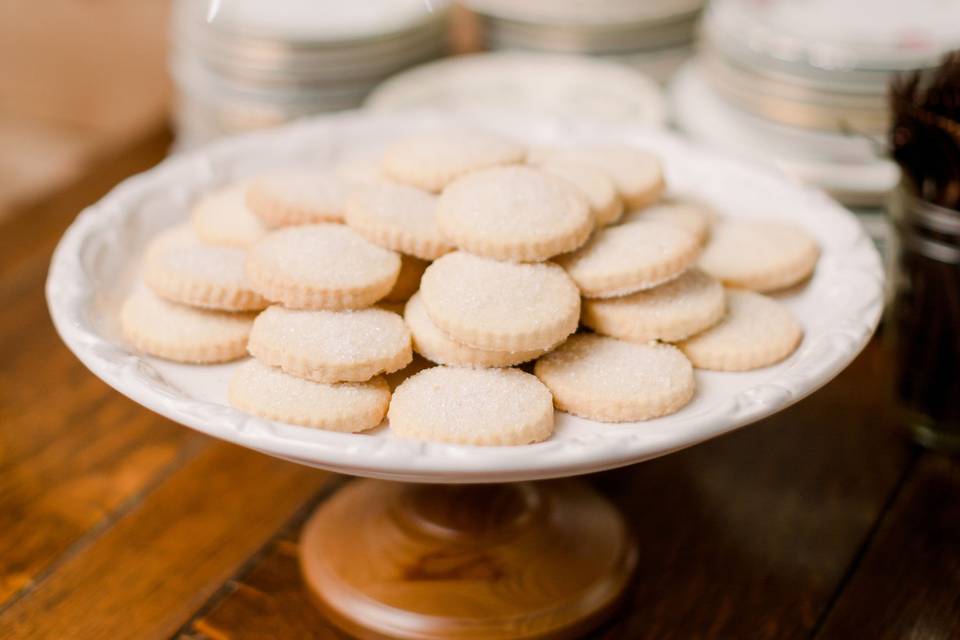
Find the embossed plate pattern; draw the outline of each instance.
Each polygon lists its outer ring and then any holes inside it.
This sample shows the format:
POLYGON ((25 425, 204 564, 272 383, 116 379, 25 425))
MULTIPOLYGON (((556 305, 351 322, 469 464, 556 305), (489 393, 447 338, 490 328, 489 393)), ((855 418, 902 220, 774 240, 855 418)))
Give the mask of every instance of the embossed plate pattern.
POLYGON ((207 434, 299 463, 357 475, 409 481, 444 482, 508 481, 574 475, 625 465, 663 455, 719 435, 779 411, 819 388, 843 369, 865 345, 876 326, 883 306, 883 276, 879 257, 856 219, 824 194, 796 184, 767 168, 724 157, 657 130, 551 119, 530 119, 495 113, 454 116, 424 112, 392 115, 350 112, 230 139, 189 154, 172 157, 151 170, 128 180, 79 215, 60 242, 53 259, 47 284, 47 299, 55 325, 69 348, 101 379, 147 408, 207 434), (528 446, 482 448, 410 441, 392 437, 387 424, 366 435, 338 434, 267 421, 236 411, 226 404, 226 386, 235 364, 206 367, 173 364, 138 354, 120 340, 115 316, 119 303, 135 278, 140 252, 154 232, 186 218, 191 201, 208 189, 268 167, 293 163, 331 164, 351 155, 368 155, 402 133, 467 124, 497 131, 537 144, 626 143, 650 149, 662 156, 672 193, 706 199, 723 215, 790 219, 804 226, 817 237, 824 252, 815 275, 805 286, 780 296, 801 321, 807 334, 799 350, 783 363, 750 373, 697 372, 697 397, 677 414, 643 423, 603 424, 557 413, 557 431, 550 441, 528 446))

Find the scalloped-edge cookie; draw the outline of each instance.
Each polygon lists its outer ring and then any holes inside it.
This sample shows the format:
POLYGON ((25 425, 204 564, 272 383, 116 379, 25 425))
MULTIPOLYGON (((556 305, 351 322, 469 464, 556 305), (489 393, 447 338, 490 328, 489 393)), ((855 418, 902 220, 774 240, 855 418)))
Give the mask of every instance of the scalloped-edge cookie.
POLYGON ((249 210, 245 203, 246 183, 235 183, 215 190, 203 196, 196 202, 191 211, 191 221, 194 232, 201 241, 209 244, 242 247, 247 247, 265 234, 267 229, 261 220, 249 210))
POLYGON ((440 230, 437 218, 438 197, 433 194, 411 186, 382 182, 355 187, 348 198, 344 216, 347 224, 363 237, 380 246, 425 260, 433 260, 455 248, 440 230))
POLYGON ((635 209, 628 212, 622 217, 621 222, 626 223, 642 221, 647 222, 660 222, 678 227, 692 233, 701 245, 707 242, 714 214, 703 205, 691 202, 684 202, 662 201, 640 209, 635 209))
POLYGON ((653 343, 642 345, 593 334, 576 334, 550 353, 538 360, 534 370, 536 375, 552 392, 556 409, 589 419, 605 422, 623 422, 647 420, 676 412, 692 399, 695 387, 692 365, 682 352, 673 346, 653 343))
POLYGON ((200 242, 186 223, 168 230, 158 235, 146 250, 143 269, 143 280, 155 293, 171 301, 186 305, 228 311, 246 311, 263 309, 269 303, 255 291, 246 277, 244 267, 246 252, 240 248, 210 245, 200 242))
POLYGON ((437 211, 438 222, 443 234, 461 249, 477 255, 496 259, 529 262, 545 260, 558 254, 574 250, 585 242, 593 228, 593 220, 587 200, 568 180, 525 166, 494 167, 476 171, 450 184, 440 196, 437 211))
POLYGON ((429 317, 440 330, 456 341, 476 348, 500 351, 523 351, 550 348, 576 330, 580 313, 580 297, 576 285, 559 266, 549 263, 514 263, 497 261, 455 251, 435 261, 426 271, 421 281, 420 292, 429 317))
POLYGON ((537 350, 513 352, 507 351, 494 351, 474 348, 455 341, 441 331, 430 319, 422 302, 420 294, 416 294, 407 302, 404 312, 404 319, 410 331, 413 341, 413 348, 419 354, 436 363, 451 366, 487 368, 509 367, 532 360, 543 354, 544 350, 537 350))
POLYGON ((569 181, 583 194, 589 204, 592 215, 596 226, 605 226, 617 222, 620 218, 624 211, 624 204, 613 182, 605 172, 585 162, 560 158, 547 159, 539 168, 545 172, 559 177, 569 181))
POLYGON ((344 183, 335 173, 318 168, 299 167, 280 169, 259 175, 249 180, 245 198, 246 205, 268 226, 273 228, 296 225, 342 221, 346 195, 344 183))
POLYGON ((284 228, 267 234, 250 248, 246 262, 246 274, 253 288, 267 299, 295 309, 320 309, 337 310, 362 308, 371 305, 388 294, 397 280, 401 262, 398 254, 369 242, 344 225, 332 224, 319 224, 284 228))
POLYGON ((401 316, 382 309, 372 308, 349 311, 293 310, 271 305, 255 319, 248 343, 249 353, 266 364, 279 368, 289 374, 318 382, 355 382, 367 380, 378 374, 396 371, 406 366, 412 359, 410 334, 401 316))
POLYGON ((390 390, 384 378, 379 376, 366 382, 320 383, 292 376, 253 359, 243 363, 235 372, 229 384, 228 396, 231 405, 244 412, 267 419, 297 425, 341 432, 356 433, 376 427, 382 422, 390 403, 390 390))
POLYGON ((531 163, 540 164, 560 159, 581 162, 589 164, 602 171, 610 178, 628 208, 640 208, 656 202, 662 195, 666 188, 663 172, 659 159, 653 154, 638 148, 622 145, 608 145, 577 148, 542 148, 531 154, 531 163))
POLYGON ((237 313, 195 308, 174 303, 161 298, 145 287, 138 287, 127 297, 120 310, 120 326, 125 339, 137 349, 150 355, 178 362, 197 364, 208 364, 232 361, 245 356, 248 337, 254 321, 254 313, 237 313))
POLYGON ((582 302, 581 323, 598 333, 633 342, 643 343, 655 340, 674 342, 687 338, 714 325, 723 318, 725 311, 725 297, 723 285, 695 267, 669 282, 653 288, 620 297, 597 299, 586 299, 582 302))
POLYGON ((788 309, 782 303, 761 294, 743 290, 729 289, 727 293, 727 312, 724 318, 713 327, 688 339, 678 345, 697 368, 724 371, 744 371, 768 366, 781 361, 794 352, 802 340, 803 330, 788 309))
POLYGON ((582 248, 559 257, 555 261, 570 274, 584 296, 589 298, 619 296, 654 287, 677 277, 695 262, 701 248, 694 235, 673 226, 656 222, 635 222, 627 224, 611 226, 598 230, 582 248))
POLYGON ((551 393, 536 377, 516 369, 477 369, 439 366, 424 370, 408 378, 396 388, 388 414, 391 432, 400 437, 439 442, 470 445, 521 445, 545 440, 553 432, 554 416, 551 393))
POLYGON ((713 226, 710 239, 701 255, 699 264, 702 269, 728 286, 766 292, 781 289, 800 283, 812 274, 819 256, 819 248, 813 237, 803 229, 789 223, 755 220, 724 220, 713 226))
POLYGON ((487 132, 460 130, 444 130, 412 135, 394 142, 386 149, 382 161, 382 169, 386 176, 398 182, 434 192, 439 192, 456 179, 472 171, 495 166, 513 164, 523 162, 526 152, 524 147, 506 138, 487 132))

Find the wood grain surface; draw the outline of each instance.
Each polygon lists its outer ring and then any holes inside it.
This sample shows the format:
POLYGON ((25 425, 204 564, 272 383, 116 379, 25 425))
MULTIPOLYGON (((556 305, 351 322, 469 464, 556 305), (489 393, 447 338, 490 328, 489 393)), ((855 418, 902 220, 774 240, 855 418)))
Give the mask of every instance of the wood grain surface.
MULTIPOLYGON (((343 638, 311 603, 297 567, 298 531, 314 507, 325 502, 343 480, 214 441, 151 414, 107 388, 84 369, 59 342, 46 315, 42 286, 53 245, 74 215, 123 176, 158 161, 169 139, 159 128, 132 139, 77 180, 0 223, 0 638, 187 638, 194 640, 277 638, 343 638)), ((951 638, 960 636, 960 465, 957 460, 917 450, 906 441, 889 408, 889 360, 877 339, 847 372, 816 394, 782 414, 709 443, 655 461, 588 478, 622 510, 639 541, 639 567, 625 602, 609 622, 585 636, 592 638, 951 638)))

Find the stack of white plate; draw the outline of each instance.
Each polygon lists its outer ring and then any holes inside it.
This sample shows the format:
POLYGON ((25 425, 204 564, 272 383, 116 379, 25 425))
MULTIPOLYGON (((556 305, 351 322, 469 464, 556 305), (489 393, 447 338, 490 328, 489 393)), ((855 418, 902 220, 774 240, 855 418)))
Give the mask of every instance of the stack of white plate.
POLYGON ((274 125, 305 115, 356 107, 376 84, 396 72, 444 54, 446 47, 447 0, 367 0, 353 3, 336 0, 175 0, 172 13, 170 66, 178 95, 175 116, 179 147, 189 147, 226 134, 274 125))
POLYGON ((960 44, 960 3, 937 0, 804 0, 713 0, 702 21, 700 54, 672 81, 671 98, 676 123, 694 137, 764 162, 772 161, 799 178, 823 187, 843 202, 853 206, 880 205, 900 176, 894 164, 884 158, 885 135, 889 124, 887 86, 896 73, 935 66, 943 54, 960 44))
POLYGON ((485 43, 488 49, 530 50, 557 53, 598 55, 629 63, 662 83, 691 55, 696 23, 704 0, 574 0, 563 2, 552 0, 464 0, 471 10, 481 17, 485 43))

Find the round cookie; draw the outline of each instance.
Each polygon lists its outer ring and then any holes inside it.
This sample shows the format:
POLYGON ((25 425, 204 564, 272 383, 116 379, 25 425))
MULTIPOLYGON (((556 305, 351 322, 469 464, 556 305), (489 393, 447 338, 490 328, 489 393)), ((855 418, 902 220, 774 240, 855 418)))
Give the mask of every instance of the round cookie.
POLYGON ((338 310, 367 307, 387 295, 395 284, 400 268, 400 257, 395 253, 371 243, 343 225, 331 224, 319 224, 287 228, 271 232, 251 247, 246 260, 246 272, 251 285, 266 298, 290 308, 338 310))
POLYGON ((512 141, 490 133, 474 131, 438 131, 411 136, 397 141, 386 149, 382 162, 382 169, 386 176, 399 182, 434 192, 439 192, 456 179, 469 172, 494 166, 521 163, 525 157, 525 149, 512 141))
POLYGON ((696 368, 726 371, 744 371, 775 364, 793 353, 801 341, 803 330, 786 307, 772 298, 749 291, 732 289, 727 291, 727 314, 717 325, 678 344, 696 368))
POLYGON ((501 260, 528 261, 542 261, 558 254, 574 250, 584 243, 592 230, 593 222, 588 203, 579 190, 567 180, 524 166, 490 168, 474 172, 449 185, 440 197, 437 210, 437 218, 444 235, 460 248, 473 254, 501 260))
POLYGON ((670 225, 654 222, 636 222, 604 228, 597 231, 584 246, 572 253, 560 257, 555 261, 567 270, 585 297, 604 297, 619 296, 654 287, 678 276, 695 262, 700 252, 700 245, 692 234, 670 225))
POLYGON ((623 422, 645 420, 673 413, 688 403, 693 396, 695 385, 691 364, 678 349, 670 345, 654 344, 641 345, 592 334, 574 335, 555 350, 538 360, 535 366, 535 374, 552 391, 557 409, 586 418, 606 422, 623 422))
POLYGON ((571 149, 544 149, 535 154, 531 161, 540 164, 559 159, 581 162, 589 164, 602 171, 612 180, 619 194, 628 208, 638 208, 646 206, 658 200, 665 190, 663 171, 659 161, 655 155, 633 147, 610 145, 571 149))
POLYGON ((422 275, 430 263, 411 256, 401 254, 401 267, 396 282, 391 290, 380 302, 402 303, 407 301, 419 288, 422 275))
POLYGON ((402 318, 398 315, 382 309, 373 308, 351 311, 327 311, 293 310, 271 305, 256 318, 249 338, 248 349, 251 355, 266 364, 279 368, 289 374, 318 382, 365 381, 378 374, 396 371, 406 366, 412 359, 410 334, 402 318))
POLYGON ((388 414, 391 432, 401 437, 466 445, 518 445, 541 441, 552 435, 554 415, 550 392, 536 377, 516 369, 475 369, 438 366, 424 370, 407 379, 396 388, 388 414))
POLYGON ((390 402, 390 390, 384 379, 378 376, 367 382, 324 384, 292 376, 253 359, 242 364, 236 371, 229 384, 228 396, 231 405, 244 412, 267 419, 298 425, 342 432, 355 433, 376 427, 382 422, 390 402))
POLYGON ((244 273, 245 250, 239 248, 209 245, 200 242, 191 232, 179 227, 175 227, 157 236, 145 252, 143 275, 144 281, 155 293, 171 301, 187 305, 229 311, 241 311, 258 310, 267 306, 267 301, 252 288, 244 273))
POLYGON ((813 237, 802 229, 789 223, 749 220, 724 220, 715 225, 711 232, 711 237, 700 259, 700 267, 706 272, 729 286, 764 292, 785 288, 800 282, 811 276, 819 256, 819 249, 813 237))
POLYGON ((377 245, 425 260, 433 260, 454 249, 453 245, 443 236, 437 221, 437 196, 410 186, 381 182, 356 187, 348 199, 345 214, 345 222, 359 234, 377 245))
POLYGON ((624 210, 624 205, 612 181, 605 172, 587 163, 555 157, 544 162, 539 167, 545 172, 559 177, 569 181, 583 194, 589 205, 596 226, 605 226, 617 222, 624 210))
POLYGON ((550 348, 577 329, 580 310, 580 297, 575 284, 560 267, 549 263, 522 264, 496 261, 461 252, 454 252, 439 259, 427 268, 421 281, 420 292, 429 317, 441 331, 456 341, 476 348, 500 351, 524 351, 550 348))
POLYGON ((625 223, 642 221, 647 222, 660 222, 681 228, 693 234, 700 244, 704 244, 708 239, 712 217, 712 213, 703 206, 692 203, 678 202, 660 202, 643 208, 630 211, 625 214, 621 221, 625 223))
POLYGON ((637 343, 644 343, 655 340, 673 342, 684 339, 708 328, 720 321, 725 312, 725 296, 723 286, 716 280, 694 268, 665 284, 625 296, 601 299, 587 299, 582 302, 581 323, 598 333, 637 343))
POLYGON ((254 320, 254 313, 234 313, 194 308, 170 302, 161 298, 145 287, 139 287, 125 300, 120 312, 120 323, 122 332, 126 340, 139 350, 151 355, 178 362, 205 364, 231 361, 245 356, 248 337, 254 320))
POLYGON ((249 182, 245 199, 247 206, 269 227, 278 227, 326 222, 342 221, 346 193, 343 182, 335 174, 321 169, 290 168, 257 176, 249 182))
POLYGON ((536 350, 513 352, 478 349, 459 343, 445 335, 430 319, 418 292, 407 302, 404 312, 404 319, 411 333, 414 351, 435 363, 452 366, 490 368, 513 366, 536 358, 543 354, 543 350, 536 350))
POLYGON ((223 187, 201 197, 193 207, 191 215, 191 221, 194 232, 201 241, 209 244, 244 247, 248 246, 264 235, 267 230, 261 220, 249 210, 245 203, 246 184, 240 183, 223 187))

